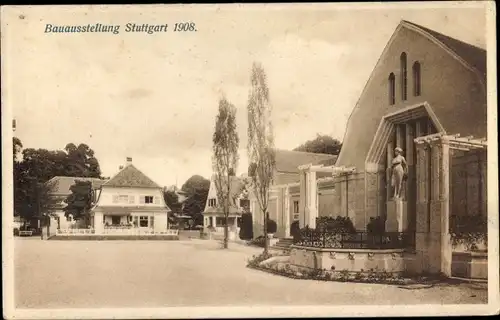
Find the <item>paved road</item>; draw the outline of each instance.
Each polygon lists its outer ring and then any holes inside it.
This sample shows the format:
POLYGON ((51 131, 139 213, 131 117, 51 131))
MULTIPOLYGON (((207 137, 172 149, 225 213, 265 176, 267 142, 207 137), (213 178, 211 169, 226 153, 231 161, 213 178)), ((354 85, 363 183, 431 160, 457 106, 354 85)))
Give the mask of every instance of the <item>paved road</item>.
POLYGON ((303 305, 384 304, 447 303, 487 303, 487 292, 484 286, 465 284, 459 286, 445 285, 427 289, 409 290, 387 285, 328 282, 289 279, 246 268, 247 259, 262 250, 233 244, 229 250, 221 250, 217 242, 204 240, 164 241, 48 241, 17 238, 15 242, 15 266, 16 306, 23 308, 51 308, 136 307, 211 306, 303 305))

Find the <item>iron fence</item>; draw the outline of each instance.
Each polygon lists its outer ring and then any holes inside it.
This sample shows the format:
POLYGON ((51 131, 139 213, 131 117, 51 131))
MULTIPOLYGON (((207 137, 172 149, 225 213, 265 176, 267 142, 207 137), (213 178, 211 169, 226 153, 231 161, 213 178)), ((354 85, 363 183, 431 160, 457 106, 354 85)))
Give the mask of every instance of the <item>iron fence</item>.
POLYGON ((323 231, 312 229, 308 230, 301 230, 300 234, 296 235, 293 242, 296 245, 321 248, 344 249, 401 249, 414 248, 415 242, 415 232, 387 232, 380 234, 376 234, 365 232, 339 233, 330 231, 323 231))

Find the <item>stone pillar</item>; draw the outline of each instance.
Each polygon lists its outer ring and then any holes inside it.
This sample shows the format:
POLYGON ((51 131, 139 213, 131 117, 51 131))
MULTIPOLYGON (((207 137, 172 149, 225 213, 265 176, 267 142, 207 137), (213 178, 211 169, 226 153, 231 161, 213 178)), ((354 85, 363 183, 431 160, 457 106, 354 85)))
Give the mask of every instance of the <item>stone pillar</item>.
POLYGON ((450 190, 449 145, 447 139, 443 139, 432 147, 432 189, 430 220, 430 262, 429 271, 432 273, 440 273, 446 276, 451 276, 451 267, 452 251, 451 240, 449 232, 449 224, 450 206, 449 202, 450 190))
POLYGON ((387 167, 386 172, 387 190, 387 194, 386 192, 387 197, 387 201, 388 201, 393 198, 394 191, 392 185, 391 187, 392 174, 391 176, 392 170, 392 164, 394 149, 394 145, 392 141, 389 141, 387 145, 387 167))
POLYGON ((301 229, 305 227, 307 223, 306 222, 306 201, 307 201, 306 197, 307 187, 306 178, 306 174, 304 171, 300 171, 300 188, 299 209, 299 225, 301 229))
POLYGON ((307 192, 306 196, 307 200, 306 213, 306 225, 313 229, 316 227, 316 217, 318 216, 317 197, 317 190, 316 171, 308 171, 307 174, 307 192))
POLYGON ((103 234, 104 230, 103 217, 103 213, 101 212, 94 212, 94 226, 95 234, 103 234))
MULTIPOLYGON (((420 273, 427 271, 429 267, 428 242, 429 237, 428 220, 427 222, 429 201, 428 191, 430 186, 429 165, 429 155, 428 157, 429 147, 424 143, 416 145, 417 156, 416 169, 416 199, 416 220, 415 245, 417 264, 415 272, 420 273)), ((417 123, 417 135, 419 127, 417 123)))
POLYGON ((406 124, 406 144, 405 157, 407 164, 408 168, 407 173, 407 179, 404 185, 404 198, 407 202, 407 206, 408 224, 409 230, 415 231, 415 206, 416 202, 415 195, 415 190, 416 186, 415 181, 414 146, 414 141, 415 135, 412 124, 406 124))
POLYGON ((291 225, 290 220, 290 201, 289 186, 286 186, 284 192, 284 211, 285 217, 284 215, 285 227, 285 238, 287 238, 291 236, 290 229, 291 225))

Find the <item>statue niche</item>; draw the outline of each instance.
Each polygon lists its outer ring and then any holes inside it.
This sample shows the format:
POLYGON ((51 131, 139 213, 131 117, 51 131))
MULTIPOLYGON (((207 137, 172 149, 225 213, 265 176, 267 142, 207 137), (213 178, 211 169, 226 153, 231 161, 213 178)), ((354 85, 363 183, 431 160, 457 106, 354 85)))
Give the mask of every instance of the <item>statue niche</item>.
POLYGON ((405 158, 402 156, 403 152, 402 148, 397 147, 394 151, 395 155, 392 161, 390 170, 391 182, 391 187, 393 191, 393 198, 397 199, 401 198, 404 184, 407 178, 408 168, 405 158))

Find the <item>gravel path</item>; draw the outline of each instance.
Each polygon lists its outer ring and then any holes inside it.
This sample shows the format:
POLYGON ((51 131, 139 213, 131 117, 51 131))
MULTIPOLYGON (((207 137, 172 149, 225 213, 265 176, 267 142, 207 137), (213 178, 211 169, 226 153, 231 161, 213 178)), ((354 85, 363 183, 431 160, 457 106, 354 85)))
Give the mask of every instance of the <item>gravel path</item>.
POLYGON ((487 303, 486 285, 477 284, 441 285, 419 290, 408 290, 389 285, 328 282, 290 279, 246 268, 246 260, 253 255, 260 253, 261 249, 232 244, 228 250, 222 250, 217 242, 200 240, 162 241, 42 241, 38 239, 17 238, 15 242, 15 266, 16 306, 23 308, 169 307, 180 306, 216 306, 299 305, 388 304, 442 303, 446 304, 467 303, 487 303))

